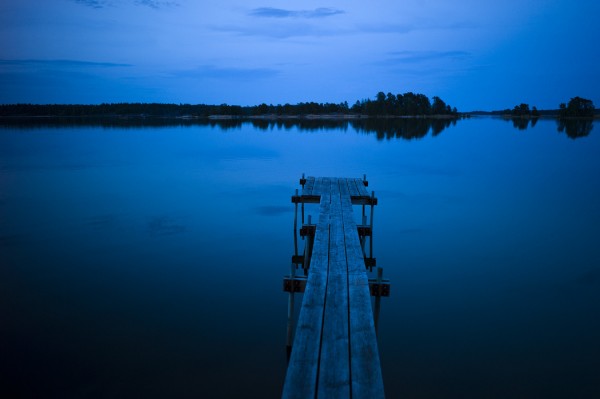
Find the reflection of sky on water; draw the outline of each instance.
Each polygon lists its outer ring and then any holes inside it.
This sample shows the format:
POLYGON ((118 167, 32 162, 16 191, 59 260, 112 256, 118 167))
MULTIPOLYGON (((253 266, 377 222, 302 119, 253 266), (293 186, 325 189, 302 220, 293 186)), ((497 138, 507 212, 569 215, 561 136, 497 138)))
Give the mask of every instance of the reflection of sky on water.
MULTIPOLYGON (((541 120, 532 128, 517 131, 511 124, 492 119, 463 120, 438 135, 417 140, 376 140, 375 136, 335 130, 301 132, 294 128, 260 130, 249 124, 228 131, 199 126, 132 129, 82 127, 23 130, 3 129, 0 134, 0 303, 3 347, 2 385, 58 395, 62 392, 89 397, 147 395, 235 397, 242 391, 250 396, 278 396, 285 370, 285 320, 287 301, 280 287, 293 250, 292 229, 293 207, 290 200, 301 173, 326 176, 367 176, 380 201, 375 211, 375 254, 392 284, 392 297, 383 300, 380 339, 384 376, 388 397, 587 397, 600 391, 593 370, 598 370, 600 255, 597 244, 600 233, 599 140, 594 133, 574 141, 556 132, 556 122, 541 120)), ((306 207, 316 217, 316 207, 306 207)))

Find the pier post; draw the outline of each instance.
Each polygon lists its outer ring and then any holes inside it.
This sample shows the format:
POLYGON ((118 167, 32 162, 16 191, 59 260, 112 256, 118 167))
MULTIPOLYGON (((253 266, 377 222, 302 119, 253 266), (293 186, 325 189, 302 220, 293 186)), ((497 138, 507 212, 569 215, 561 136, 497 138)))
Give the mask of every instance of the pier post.
MULTIPOLYGON (((298 210, 298 206, 297 202, 294 203, 295 207, 294 224, 294 248, 295 250, 294 253, 296 257, 298 254, 297 234, 297 226, 298 210)), ((298 197, 298 189, 296 189, 295 192, 296 197, 298 197)))
POLYGON ((370 242, 370 248, 369 257, 372 258, 373 256, 373 227, 374 207, 375 195, 374 191, 372 191, 371 200, 371 206, 370 225, 371 229, 370 242))

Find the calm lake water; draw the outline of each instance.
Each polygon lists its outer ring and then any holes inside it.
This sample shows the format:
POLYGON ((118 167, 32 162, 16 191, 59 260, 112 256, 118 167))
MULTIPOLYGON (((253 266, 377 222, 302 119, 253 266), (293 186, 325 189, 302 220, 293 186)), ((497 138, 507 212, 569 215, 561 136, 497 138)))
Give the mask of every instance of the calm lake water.
POLYGON ((557 130, 557 121, 541 120, 532 128, 493 118, 474 118, 446 126, 388 127, 330 123, 324 126, 257 123, 147 125, 3 124, 0 132, 0 397, 120 398, 146 397, 274 398, 280 395, 286 368, 285 350, 287 295, 282 290, 282 276, 288 273, 293 249, 293 206, 290 201, 302 172, 314 176, 367 177, 380 202, 375 210, 374 253, 392 284, 391 297, 382 300, 379 341, 385 389, 388 398, 600 398, 600 132, 585 130, 575 139, 557 130))

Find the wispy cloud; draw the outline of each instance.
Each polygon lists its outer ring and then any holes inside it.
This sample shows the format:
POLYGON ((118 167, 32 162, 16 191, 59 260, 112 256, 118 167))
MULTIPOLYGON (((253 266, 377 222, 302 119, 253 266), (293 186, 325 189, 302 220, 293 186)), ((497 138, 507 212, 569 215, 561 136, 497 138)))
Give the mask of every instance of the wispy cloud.
POLYGON ((214 26, 211 28, 216 31, 230 33, 242 36, 253 37, 262 37, 278 39, 285 39, 297 37, 320 37, 337 35, 341 33, 321 26, 313 26, 306 23, 299 23, 294 23, 278 24, 273 26, 255 25, 248 26, 234 25, 224 26, 226 25, 214 26))
POLYGON ((133 65, 128 64, 105 62, 97 62, 74 60, 45 60, 37 59, 15 60, 0 59, 0 65, 4 66, 25 67, 43 67, 66 68, 78 68, 99 67, 103 68, 124 67, 129 67, 133 65))
POLYGON ((410 64, 429 63, 429 64, 441 61, 449 61, 454 60, 458 61, 467 59, 471 57, 471 53, 464 51, 398 51, 390 53, 388 58, 378 62, 375 64, 386 66, 394 66, 410 64))
POLYGON ((100 9, 98 8, 103 8, 109 4, 109 1, 105 0, 74 0, 76 3, 84 5, 90 7, 100 9))
POLYGON ((394 59, 401 60, 404 62, 418 62, 445 59, 464 59, 470 57, 471 53, 464 51, 399 51, 397 52, 393 52, 390 54, 396 58, 394 59))
POLYGON ((256 8, 250 11, 249 15, 256 17, 273 18, 306 18, 310 19, 315 18, 323 18, 341 14, 344 14, 343 10, 328 8, 317 8, 313 10, 291 10, 269 7, 259 7, 261 8, 256 8))
POLYGON ((404 34, 417 31, 456 31, 476 28, 478 26, 470 22, 453 22, 426 20, 421 20, 417 21, 412 21, 404 23, 394 22, 396 23, 362 23, 357 26, 357 30, 362 33, 381 34, 404 34))
POLYGON ((243 80, 252 80, 269 78, 280 74, 278 70, 266 68, 240 68, 218 67, 209 65, 205 65, 194 69, 176 72, 173 76, 198 79, 203 79, 207 78, 212 79, 243 80))
POLYGON ((418 29, 412 24, 372 24, 370 25, 361 25, 356 29, 360 32, 374 34, 389 34, 387 33, 396 34, 407 34, 418 29))
MULTIPOLYGON (((348 24, 342 25, 315 23, 314 19, 318 18, 319 10, 325 9, 318 9, 311 11, 293 11, 277 9, 268 9, 270 12, 262 11, 260 16, 256 10, 264 10, 266 9, 256 9, 251 15, 272 18, 272 23, 249 24, 243 25, 221 25, 212 27, 215 31, 230 32, 245 36, 260 36, 281 39, 296 37, 315 37, 374 34, 404 34, 409 33, 417 29, 413 24, 360 24, 356 25, 348 24)), ((345 11, 327 9, 329 13, 322 12, 321 17, 343 13, 345 11)))
POLYGON ((145 0, 132 0, 126 1, 112 0, 72 0, 79 4, 93 8, 98 9, 104 8, 108 6, 118 6, 118 3, 132 3, 136 5, 149 7, 155 9, 159 9, 167 7, 175 7, 181 5, 175 1, 145 0))
POLYGON ((176 7, 180 4, 174 1, 167 1, 145 0, 135 0, 135 4, 143 6, 146 6, 154 9, 158 9, 166 7, 176 7))

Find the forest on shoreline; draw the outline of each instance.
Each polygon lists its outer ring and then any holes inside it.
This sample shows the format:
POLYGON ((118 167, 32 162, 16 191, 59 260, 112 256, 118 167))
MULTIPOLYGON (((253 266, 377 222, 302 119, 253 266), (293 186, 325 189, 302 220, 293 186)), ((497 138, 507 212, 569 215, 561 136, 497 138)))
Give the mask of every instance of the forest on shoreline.
POLYGON ((397 94, 379 92, 374 100, 368 99, 357 101, 351 106, 346 102, 334 103, 303 102, 296 104, 275 105, 263 103, 255 106, 191 104, 141 103, 106 103, 95 105, 71 104, 10 104, 0 105, 0 116, 7 117, 158 117, 181 118, 206 118, 213 117, 244 118, 257 117, 268 118, 309 116, 334 117, 385 116, 390 117, 431 116, 458 117, 457 107, 452 107, 436 96, 430 100, 426 95, 411 93, 397 94))
POLYGON ((333 103, 303 102, 296 104, 275 105, 263 103, 255 106, 191 104, 153 103, 113 103, 91 104, 0 104, 0 117, 79 117, 114 118, 172 118, 195 119, 207 118, 218 119, 242 119, 247 118, 270 119, 304 118, 325 119, 351 119, 367 117, 401 118, 414 117, 456 119, 473 115, 485 115, 509 118, 534 119, 541 117, 549 117, 561 119, 572 118, 600 118, 600 110, 596 110, 592 101, 579 97, 571 98, 568 103, 561 103, 558 109, 540 110, 525 103, 517 104, 510 110, 459 112, 456 107, 452 107, 439 97, 435 96, 430 100, 426 95, 410 92, 398 94, 379 92, 374 98, 357 101, 350 107, 347 102, 333 103))

